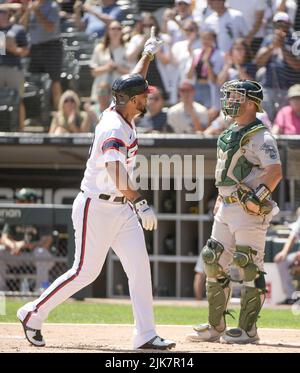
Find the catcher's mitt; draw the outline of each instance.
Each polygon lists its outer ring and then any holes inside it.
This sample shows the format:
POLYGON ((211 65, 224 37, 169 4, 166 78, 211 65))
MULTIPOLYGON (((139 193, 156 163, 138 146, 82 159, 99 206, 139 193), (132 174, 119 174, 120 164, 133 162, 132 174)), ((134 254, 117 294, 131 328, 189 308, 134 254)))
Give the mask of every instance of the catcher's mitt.
POLYGON ((267 199, 260 200, 258 196, 255 191, 246 185, 242 183, 238 185, 237 190, 237 195, 239 202, 243 208, 246 213, 253 215, 259 215, 263 216, 267 215, 271 212, 273 208, 273 204, 267 199), (254 210, 256 205, 256 207, 258 207, 257 211, 254 210), (253 207, 250 206, 252 205, 253 207))

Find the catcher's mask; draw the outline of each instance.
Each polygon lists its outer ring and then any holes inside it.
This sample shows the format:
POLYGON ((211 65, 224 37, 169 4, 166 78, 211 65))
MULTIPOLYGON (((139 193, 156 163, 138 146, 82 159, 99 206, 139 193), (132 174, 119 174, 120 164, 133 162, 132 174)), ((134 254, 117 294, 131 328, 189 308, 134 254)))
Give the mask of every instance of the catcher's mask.
POLYGON ((124 75, 116 79, 112 86, 112 93, 114 101, 118 105, 126 105, 130 98, 134 96, 139 95, 143 93, 149 93, 150 91, 148 83, 140 74, 127 74, 129 75, 124 75))
POLYGON ((241 105, 245 102, 247 97, 256 104, 258 112, 263 112, 261 105, 263 98, 263 93, 262 86, 258 83, 254 81, 246 80, 233 80, 231 81, 225 82, 221 89, 221 107, 223 112, 225 116, 229 116, 233 118, 237 117, 241 114, 240 111, 241 105))

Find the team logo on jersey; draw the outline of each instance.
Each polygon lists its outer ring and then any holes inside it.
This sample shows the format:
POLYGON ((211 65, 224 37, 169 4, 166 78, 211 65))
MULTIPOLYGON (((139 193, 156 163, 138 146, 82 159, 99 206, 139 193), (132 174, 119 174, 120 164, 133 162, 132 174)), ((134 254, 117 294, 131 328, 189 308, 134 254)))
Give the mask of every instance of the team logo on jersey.
POLYGON ((270 156, 271 159, 277 159, 278 157, 277 151, 275 147, 275 146, 264 143, 261 147, 260 149, 264 151, 265 151, 266 154, 270 156))

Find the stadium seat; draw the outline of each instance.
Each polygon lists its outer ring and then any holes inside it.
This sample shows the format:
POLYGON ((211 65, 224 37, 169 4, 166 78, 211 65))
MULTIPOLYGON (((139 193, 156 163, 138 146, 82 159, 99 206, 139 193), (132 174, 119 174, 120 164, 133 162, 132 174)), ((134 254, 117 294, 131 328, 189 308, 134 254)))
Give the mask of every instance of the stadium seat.
POLYGON ((0 132, 14 132, 18 130, 19 124, 19 96, 17 91, 11 88, 1 87, 0 94, 0 132))
POLYGON ((27 73, 25 76, 25 83, 24 102, 26 113, 26 118, 32 121, 42 125, 46 127, 50 124, 51 102, 51 81, 48 74, 42 73, 35 74, 31 73, 27 73))

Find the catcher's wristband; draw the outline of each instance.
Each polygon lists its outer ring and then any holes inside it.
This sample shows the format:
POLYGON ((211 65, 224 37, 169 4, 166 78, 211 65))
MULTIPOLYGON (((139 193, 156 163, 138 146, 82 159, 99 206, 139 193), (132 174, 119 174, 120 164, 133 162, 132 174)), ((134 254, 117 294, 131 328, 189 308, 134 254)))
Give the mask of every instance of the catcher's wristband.
POLYGON ((148 51, 143 51, 142 55, 144 56, 145 55, 149 57, 150 61, 152 61, 154 59, 154 55, 150 52, 148 51))
POLYGON ((263 184, 260 184, 255 190, 254 192, 256 197, 257 197, 260 202, 264 201, 266 198, 270 196, 271 192, 267 186, 263 184))

